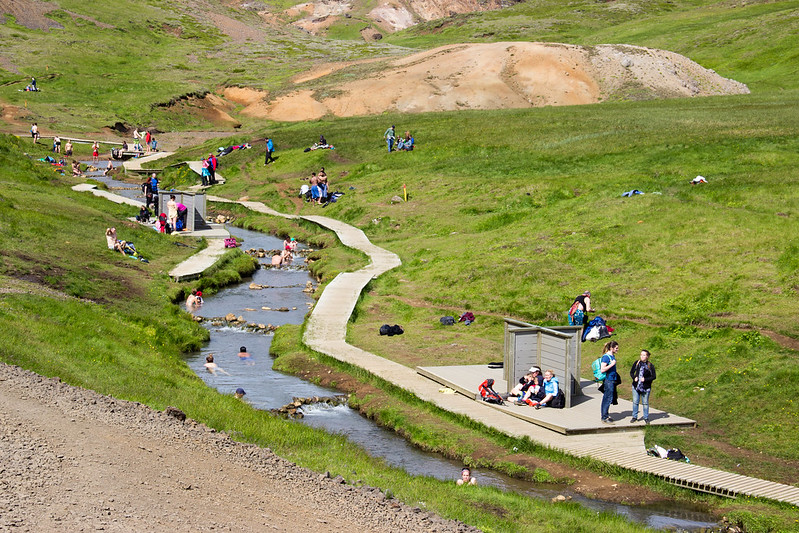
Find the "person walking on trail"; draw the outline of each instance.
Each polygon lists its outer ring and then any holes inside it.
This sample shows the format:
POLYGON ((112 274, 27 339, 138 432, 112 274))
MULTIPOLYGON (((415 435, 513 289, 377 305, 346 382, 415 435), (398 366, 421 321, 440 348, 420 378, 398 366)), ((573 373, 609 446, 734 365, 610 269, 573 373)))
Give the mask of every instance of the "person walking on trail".
POLYGON ((610 404, 617 404, 617 387, 620 381, 616 365, 617 364, 616 357, 619 347, 618 341, 610 341, 603 346, 603 355, 600 361, 600 372, 605 373, 606 377, 598 389, 603 393, 601 403, 601 422, 608 424, 614 424, 613 420, 609 415, 610 404))
POLYGON ((639 404, 643 407, 642 416, 641 420, 649 425, 649 398, 651 391, 651 384, 656 378, 656 373, 654 365, 650 361, 650 351, 643 349, 640 354, 639 360, 634 363, 631 368, 630 373, 632 380, 632 402, 633 402, 631 423, 635 423, 639 420, 638 416, 639 404))
POLYGON ((576 297, 569 311, 569 325, 578 326, 588 324, 588 312, 592 312, 596 311, 591 306, 591 291, 585 291, 584 293, 576 297))
POLYGON ((217 182, 215 175, 215 172, 217 168, 218 161, 215 155, 211 153, 208 158, 209 164, 210 180, 210 184, 216 184, 217 182))
POLYGON ((32 137, 33 143, 38 143, 39 135, 39 131, 37 123, 33 123, 30 132, 32 137))
POLYGON ((266 142, 266 150, 265 161, 264 165, 265 165, 276 160, 273 156, 274 149, 274 145, 271 137, 267 137, 266 142))
POLYGON ((395 138, 395 126, 391 125, 384 134, 384 137, 386 140, 389 154, 392 150, 395 138))

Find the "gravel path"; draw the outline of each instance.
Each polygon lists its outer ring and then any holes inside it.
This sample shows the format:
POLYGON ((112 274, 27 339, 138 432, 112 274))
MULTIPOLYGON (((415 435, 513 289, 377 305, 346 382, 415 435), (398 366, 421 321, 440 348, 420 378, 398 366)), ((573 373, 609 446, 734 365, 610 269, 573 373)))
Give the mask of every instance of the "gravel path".
POLYGON ((62 383, 56 378, 49 379, 13 366, 0 364, 0 519, 0 530, 29 531, 281 531, 326 532, 335 530, 384 532, 415 531, 464 532, 476 529, 388 499, 377 488, 349 486, 339 477, 333 479, 297 466, 266 449, 239 443, 188 418, 185 422, 137 403, 123 401, 62 383))

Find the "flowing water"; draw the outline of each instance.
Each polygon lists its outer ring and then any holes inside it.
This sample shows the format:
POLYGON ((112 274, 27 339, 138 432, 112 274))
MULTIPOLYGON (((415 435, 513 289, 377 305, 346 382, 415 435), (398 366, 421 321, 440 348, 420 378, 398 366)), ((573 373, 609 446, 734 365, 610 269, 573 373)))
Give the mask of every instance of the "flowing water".
MULTIPOLYGON (((273 370, 269 352, 272 336, 244 331, 236 328, 214 326, 205 322, 211 333, 210 342, 199 351, 186 355, 187 363, 207 384, 229 395, 240 387, 246 390, 245 400, 258 409, 278 408, 292 401, 293 397, 324 396, 335 395, 336 391, 320 387, 296 377, 273 370), (217 365, 227 373, 210 374, 204 367, 205 357, 213 352, 217 365), (245 346, 252 357, 243 361, 237 355, 241 346, 245 346)), ((257 270, 252 279, 235 286, 223 289, 216 295, 205 298, 205 303, 193 313, 206 317, 217 317, 232 313, 251 322, 277 325, 302 323, 313 298, 301 291, 312 278, 301 268, 302 260, 298 254, 292 267, 277 269, 268 268, 257 270), (261 307, 288 307, 288 312, 265 310, 261 307), (249 289, 250 282, 271 287, 259 290, 249 289)), ((346 406, 319 405, 303 406, 305 417, 298 422, 345 435, 372 455, 413 474, 424 474, 443 480, 454 480, 459 477, 462 464, 415 448, 393 432, 380 427, 346 406)), ((546 500, 562 494, 596 511, 617 513, 653 528, 680 531, 700 531, 716 524, 712 516, 700 510, 677 505, 630 506, 589 499, 572 492, 565 486, 540 485, 515 479, 489 470, 473 469, 473 474, 482 485, 488 485, 546 500)), ((242 239, 244 248, 279 249, 283 240, 261 233, 229 227, 231 234, 242 239)))

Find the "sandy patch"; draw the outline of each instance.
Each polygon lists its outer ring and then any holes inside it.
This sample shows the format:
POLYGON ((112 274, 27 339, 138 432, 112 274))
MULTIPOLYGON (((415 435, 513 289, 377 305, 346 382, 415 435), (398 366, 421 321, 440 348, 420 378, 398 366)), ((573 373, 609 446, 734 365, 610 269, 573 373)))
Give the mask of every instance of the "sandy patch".
POLYGON ((325 115, 329 112, 328 108, 323 104, 314 99, 310 90, 304 90, 293 93, 290 95, 278 98, 267 107, 265 116, 273 120, 280 121, 296 121, 318 119, 325 115))
MULTIPOLYGON (((309 90, 297 91, 271 102, 264 117, 276 120, 304 120, 318 118, 328 113, 343 117, 391 112, 415 112, 536 107, 554 105, 580 105, 600 102, 609 99, 643 99, 749 93, 745 85, 726 79, 686 58, 672 52, 625 45, 604 45, 589 47, 559 44, 519 42, 480 44, 451 45, 415 54, 392 62, 387 70, 364 79, 328 87, 337 92, 337 96, 316 101, 309 90)), ((295 78, 295 82, 317 79, 338 69, 327 64, 295 78)))
POLYGON ((51 28, 63 28, 63 26, 45 16, 48 12, 58 9, 58 4, 36 0, 0 0, 0 14, 13 16, 18 24, 30 29, 35 29, 47 31, 51 28))
POLYGON ((221 92, 226 99, 241 105, 248 106, 262 101, 270 94, 266 91, 243 87, 225 87, 221 92))

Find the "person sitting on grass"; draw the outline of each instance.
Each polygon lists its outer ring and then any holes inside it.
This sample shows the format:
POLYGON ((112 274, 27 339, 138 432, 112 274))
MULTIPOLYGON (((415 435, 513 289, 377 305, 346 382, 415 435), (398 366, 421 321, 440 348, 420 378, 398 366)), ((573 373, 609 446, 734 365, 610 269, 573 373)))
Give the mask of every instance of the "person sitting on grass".
POLYGON ((117 239, 117 235, 115 227, 111 227, 106 229, 105 235, 107 240, 107 245, 108 249, 113 250, 116 248, 117 239))
POLYGON ((147 224, 150 220, 151 214, 150 210, 148 209, 146 205, 142 205, 140 209, 139 214, 135 217, 138 222, 147 224))
POLYGON ((72 167, 72 175, 75 177, 80 177, 82 176, 82 172, 80 168, 80 164, 75 160, 73 160, 71 165, 72 167))
POLYGON ((477 483, 476 478, 472 477, 470 469, 468 467, 464 467, 461 472, 461 477, 455 483, 460 486, 467 485, 476 485, 477 483))

